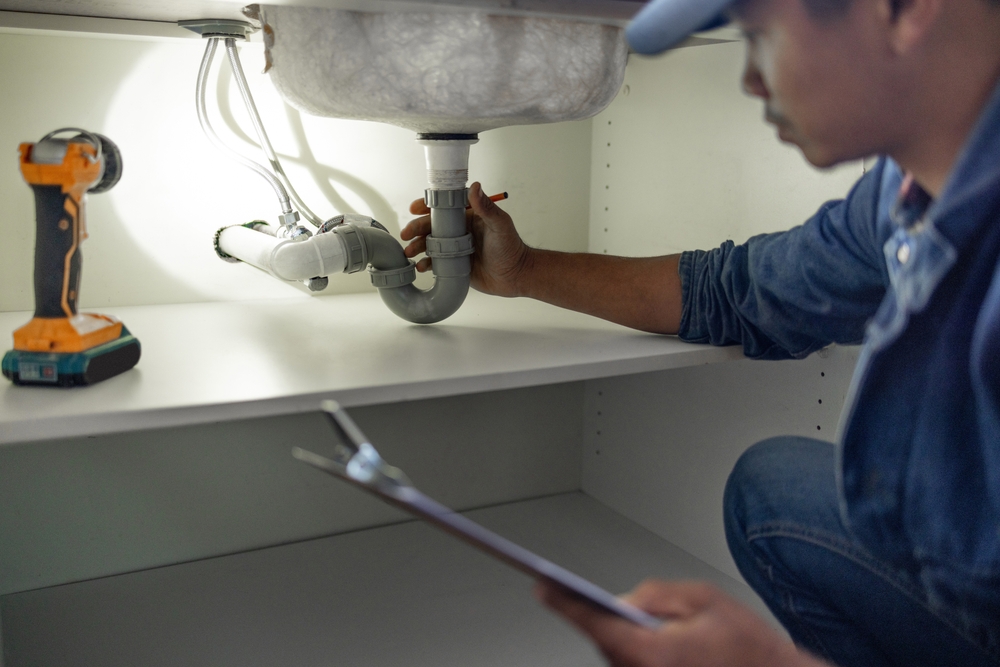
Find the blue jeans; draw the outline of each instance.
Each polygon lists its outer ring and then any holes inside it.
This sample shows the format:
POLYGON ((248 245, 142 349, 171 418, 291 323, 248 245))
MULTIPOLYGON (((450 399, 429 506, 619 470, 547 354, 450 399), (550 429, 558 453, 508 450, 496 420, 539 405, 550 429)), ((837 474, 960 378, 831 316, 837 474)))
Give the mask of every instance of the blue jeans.
POLYGON ((930 666, 976 667, 982 665, 1000 665, 1000 629, 995 619, 977 619, 974 610, 950 608, 930 600, 915 576, 874 558, 843 526, 838 509, 834 447, 829 443, 803 438, 789 437, 767 440, 752 447, 741 457, 728 481, 724 500, 727 539, 738 568, 800 647, 841 667, 930 666))

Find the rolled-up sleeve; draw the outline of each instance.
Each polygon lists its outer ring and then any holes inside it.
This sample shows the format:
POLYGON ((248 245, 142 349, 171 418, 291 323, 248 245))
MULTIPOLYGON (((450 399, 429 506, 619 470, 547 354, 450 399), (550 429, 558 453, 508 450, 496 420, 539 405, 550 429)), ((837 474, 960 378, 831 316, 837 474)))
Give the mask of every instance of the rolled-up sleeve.
POLYGON ((873 316, 885 294, 889 280, 882 249, 889 232, 887 197, 893 197, 901 175, 893 163, 883 160, 854 186, 846 199, 826 203, 808 222, 785 232, 756 236, 740 246, 728 241, 714 250, 683 253, 679 268, 683 293, 683 310, 679 336, 685 341, 718 345, 742 345, 747 357, 761 359, 802 358, 832 343, 849 344, 862 342, 867 321, 873 316))

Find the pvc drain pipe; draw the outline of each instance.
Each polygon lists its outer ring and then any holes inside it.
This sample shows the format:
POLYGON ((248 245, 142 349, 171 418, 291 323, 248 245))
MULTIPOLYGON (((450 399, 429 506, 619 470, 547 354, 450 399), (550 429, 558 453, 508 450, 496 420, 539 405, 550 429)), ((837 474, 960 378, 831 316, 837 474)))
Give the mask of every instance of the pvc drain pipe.
POLYGON ((478 135, 420 134, 417 139, 425 149, 429 188, 425 192, 425 202, 431 211, 431 234, 426 239, 426 255, 431 258, 435 284, 429 291, 422 291, 411 285, 395 290, 379 290, 383 300, 396 315, 413 322, 429 323, 443 320, 458 310, 468 294, 471 272, 471 256, 475 250, 473 240, 467 229, 465 210, 468 198, 467 184, 470 147, 478 141, 478 135))
POLYGON ((216 234, 215 249, 222 259, 246 262, 284 281, 322 281, 332 273, 354 273, 369 267, 372 283, 378 290, 383 301, 394 314, 410 322, 425 324, 436 323, 455 313, 465 300, 470 286, 471 266, 470 256, 474 253, 473 238, 467 231, 466 216, 469 147, 479 140, 475 135, 421 135, 417 138, 425 148, 430 186, 425 192, 425 202, 431 211, 431 233, 426 239, 426 254, 431 258, 435 283, 429 290, 415 287, 416 271, 414 263, 406 257, 402 245, 377 222, 368 217, 350 214, 339 216, 325 222, 314 235, 300 227, 301 233, 283 227, 274 230, 263 221, 223 228, 216 234))

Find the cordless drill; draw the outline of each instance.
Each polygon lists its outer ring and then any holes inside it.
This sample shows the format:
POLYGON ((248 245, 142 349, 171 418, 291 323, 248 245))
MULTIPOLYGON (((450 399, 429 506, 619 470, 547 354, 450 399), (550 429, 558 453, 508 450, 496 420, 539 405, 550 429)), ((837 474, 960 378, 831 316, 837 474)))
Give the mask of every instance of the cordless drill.
POLYGON ((21 174, 34 192, 36 212, 36 231, 34 277, 35 309, 33 320, 14 332, 14 348, 2 358, 2 374, 18 386, 28 384, 62 386, 90 385, 128 370, 137 364, 140 356, 140 343, 115 317, 77 312, 81 269, 80 243, 86 238, 85 200, 87 193, 104 193, 118 182, 122 173, 121 155, 116 145, 104 136, 73 128, 66 128, 50 133, 36 143, 24 143, 19 146, 21 174), (66 139, 56 137, 68 132, 76 135, 66 139))

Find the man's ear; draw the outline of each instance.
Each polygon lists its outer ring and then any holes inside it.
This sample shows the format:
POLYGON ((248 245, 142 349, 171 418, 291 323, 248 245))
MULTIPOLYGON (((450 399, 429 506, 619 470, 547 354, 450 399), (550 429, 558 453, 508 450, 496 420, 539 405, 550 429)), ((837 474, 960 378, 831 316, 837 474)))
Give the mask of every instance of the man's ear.
POLYGON ((911 52, 924 42, 939 18, 943 4, 950 0, 877 0, 881 16, 888 31, 890 47, 900 56, 911 52))

